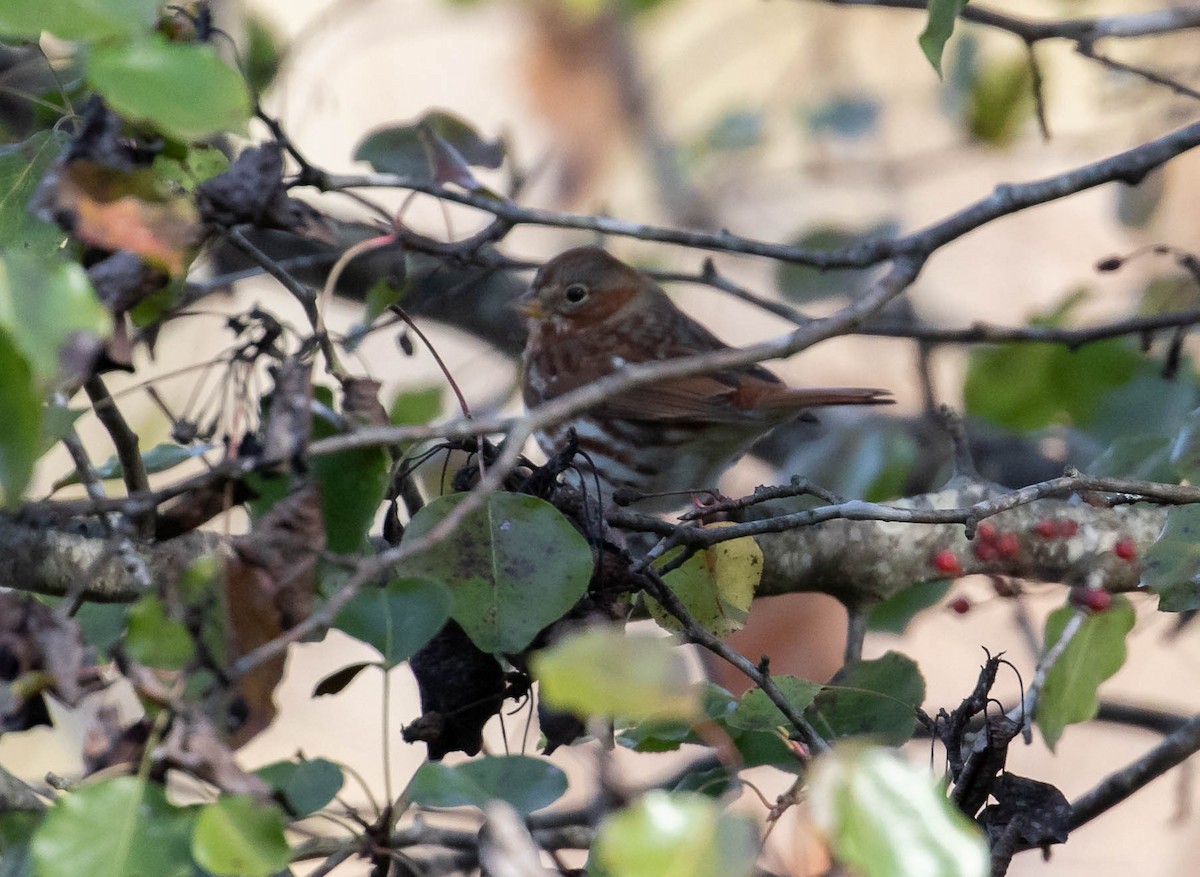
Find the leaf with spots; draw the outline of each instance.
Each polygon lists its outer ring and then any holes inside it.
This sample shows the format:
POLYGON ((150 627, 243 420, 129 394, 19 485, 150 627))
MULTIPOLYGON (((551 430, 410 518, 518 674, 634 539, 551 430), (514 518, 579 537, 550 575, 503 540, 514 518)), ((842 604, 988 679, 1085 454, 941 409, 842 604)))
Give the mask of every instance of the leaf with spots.
MULTIPOLYGON (((551 504, 531 496, 505 493, 490 495, 479 508, 467 513, 453 531, 404 563, 400 571, 402 576, 444 582, 452 593, 451 614, 481 651, 513 653, 525 649, 539 631, 568 612, 585 592, 592 573, 592 554, 587 542, 551 504)), ((450 516, 469 494, 453 494, 430 502, 413 519, 405 532, 405 542, 424 538, 450 516)))
MULTIPOLYGON (((744 627, 762 573, 764 553, 750 536, 718 543, 694 555, 678 568, 666 574, 664 581, 681 600, 698 623, 718 637, 723 638, 744 627)), ((677 633, 681 628, 681 624, 655 601, 646 597, 648 608, 658 623, 667 629, 677 633)), ((726 521, 715 526, 730 526, 726 521)))

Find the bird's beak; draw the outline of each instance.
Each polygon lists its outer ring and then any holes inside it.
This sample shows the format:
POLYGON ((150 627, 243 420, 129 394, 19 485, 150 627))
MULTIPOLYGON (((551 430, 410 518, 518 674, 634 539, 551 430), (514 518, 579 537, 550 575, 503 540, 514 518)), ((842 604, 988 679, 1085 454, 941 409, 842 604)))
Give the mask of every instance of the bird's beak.
POLYGON ((514 301, 513 306, 521 315, 528 319, 543 319, 547 314, 536 289, 531 289, 514 301))

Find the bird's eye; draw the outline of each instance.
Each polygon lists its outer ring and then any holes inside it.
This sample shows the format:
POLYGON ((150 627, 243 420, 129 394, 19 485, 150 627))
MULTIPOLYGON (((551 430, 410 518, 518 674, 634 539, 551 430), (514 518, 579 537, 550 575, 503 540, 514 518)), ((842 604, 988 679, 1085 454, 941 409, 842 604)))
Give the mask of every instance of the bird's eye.
POLYGON ((565 288, 564 292, 564 296, 567 302, 573 304, 579 304, 588 296, 588 290, 586 286, 579 283, 573 283, 565 288))

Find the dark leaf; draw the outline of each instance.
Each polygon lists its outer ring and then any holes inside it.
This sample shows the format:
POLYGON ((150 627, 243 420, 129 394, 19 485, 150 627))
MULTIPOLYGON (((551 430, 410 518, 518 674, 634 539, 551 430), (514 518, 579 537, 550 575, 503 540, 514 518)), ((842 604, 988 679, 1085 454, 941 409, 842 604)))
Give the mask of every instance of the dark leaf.
POLYGON ((299 817, 308 816, 322 809, 333 799, 344 783, 342 768, 325 759, 308 760, 274 762, 255 771, 257 776, 272 786, 285 797, 294 814, 299 817))
POLYGON ((368 667, 379 666, 374 662, 363 662, 347 666, 321 679, 314 688, 313 697, 331 695, 339 693, 354 680, 361 671, 368 667))
MULTIPOLYGON (((453 598, 451 614, 482 651, 516 653, 526 648, 540 630, 567 613, 584 593, 592 573, 592 554, 587 542, 553 506, 532 496, 507 493, 489 495, 482 506, 464 517, 451 539, 444 539, 406 561, 400 571, 405 576, 443 582, 450 588, 453 598)), ((433 500, 414 516, 406 531, 405 541, 421 539, 455 510, 467 495, 457 494, 433 500)))
POLYGON ((449 614, 450 594, 441 583, 418 579, 395 579, 382 588, 367 587, 345 605, 335 620, 333 626, 376 649, 380 654, 387 669, 407 660, 430 640, 441 629, 449 614))
POLYGON ((495 799, 506 801, 522 814, 528 814, 554 803, 567 790, 567 778, 559 768, 544 760, 526 756, 489 756, 452 767, 436 762, 428 762, 419 768, 405 793, 414 804, 431 807, 483 806, 495 799))
POLYGON ((892 745, 899 745, 910 738, 916 724, 915 710, 925 698, 925 684, 918 667, 912 660, 896 652, 889 652, 878 659, 861 661, 842 669, 817 697, 804 715, 818 732, 828 739, 864 735, 870 735, 892 745))

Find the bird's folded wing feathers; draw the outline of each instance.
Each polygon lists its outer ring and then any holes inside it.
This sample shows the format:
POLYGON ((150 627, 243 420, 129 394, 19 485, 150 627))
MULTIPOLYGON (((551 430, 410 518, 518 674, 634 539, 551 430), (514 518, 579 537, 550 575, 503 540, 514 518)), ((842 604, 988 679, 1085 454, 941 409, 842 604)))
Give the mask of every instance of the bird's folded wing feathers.
POLYGON ((696 420, 718 423, 744 423, 787 419, 787 414, 811 407, 852 404, 887 404, 893 401, 887 391, 867 388, 796 388, 752 374, 743 374, 738 381, 720 380, 721 376, 701 375, 667 379, 625 391, 603 402, 596 410, 604 415, 640 420, 696 420))

